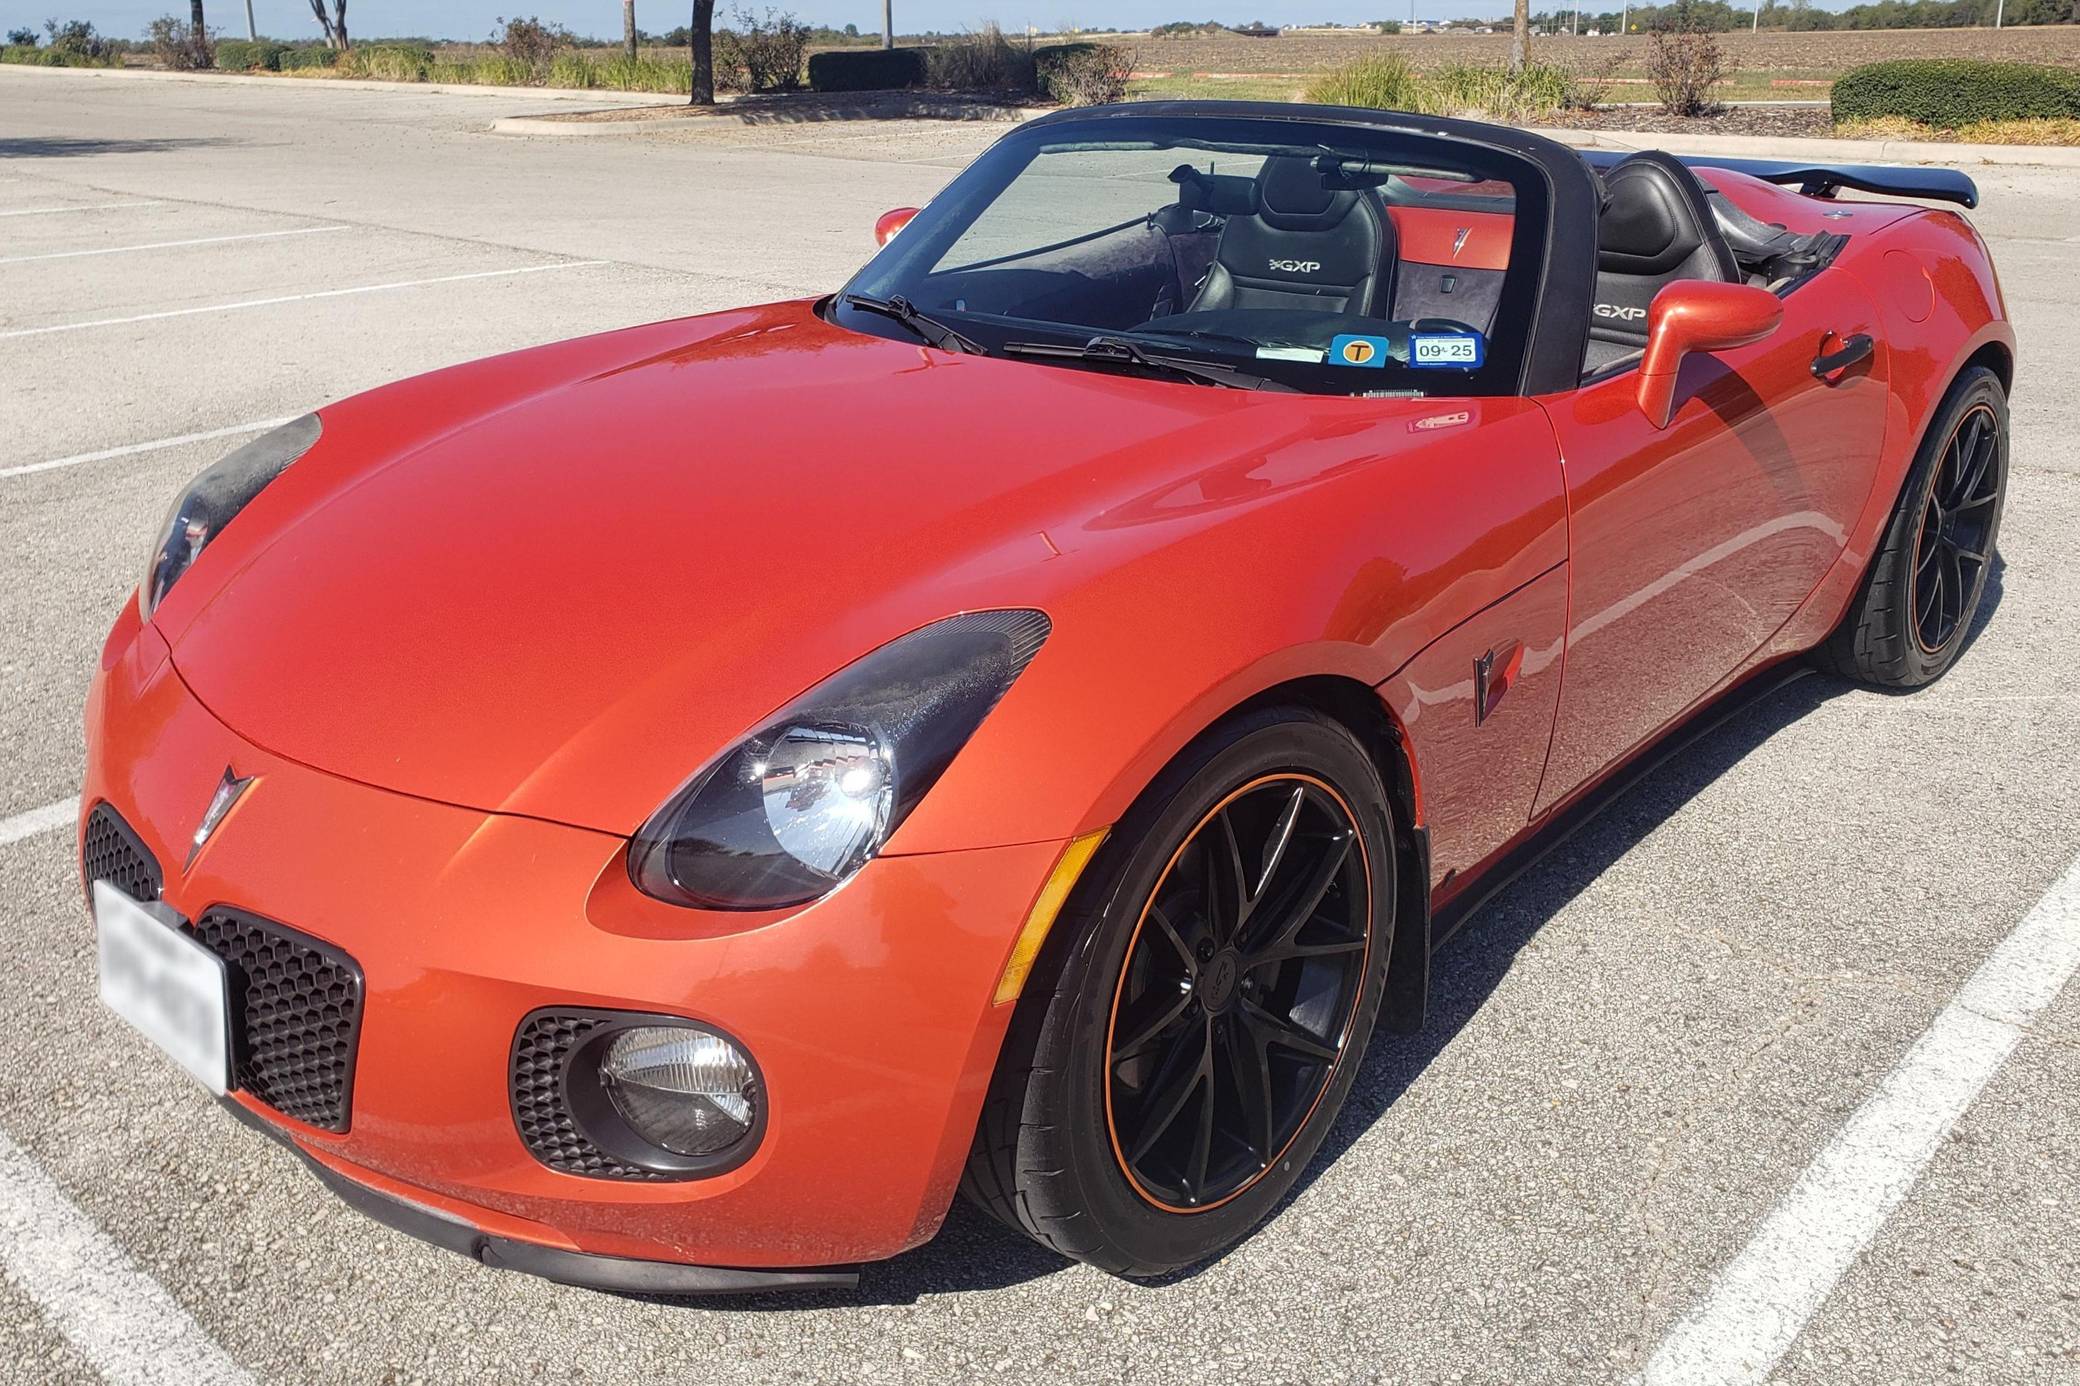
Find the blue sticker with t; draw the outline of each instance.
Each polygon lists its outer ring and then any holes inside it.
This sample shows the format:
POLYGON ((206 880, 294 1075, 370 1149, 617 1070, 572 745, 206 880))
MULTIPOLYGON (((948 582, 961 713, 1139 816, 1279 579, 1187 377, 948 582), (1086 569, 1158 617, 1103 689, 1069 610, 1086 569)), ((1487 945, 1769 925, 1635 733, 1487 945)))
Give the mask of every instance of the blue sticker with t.
POLYGON ((1485 359, 1485 340, 1479 333, 1466 332, 1462 333, 1427 333, 1411 334, 1408 365, 1414 368, 1435 369, 1473 369, 1481 366, 1485 359))
POLYGON ((1390 360, 1390 343, 1387 337, 1359 334, 1346 334, 1333 337, 1327 356, 1328 363, 1336 365, 1367 368, 1384 368, 1390 360))

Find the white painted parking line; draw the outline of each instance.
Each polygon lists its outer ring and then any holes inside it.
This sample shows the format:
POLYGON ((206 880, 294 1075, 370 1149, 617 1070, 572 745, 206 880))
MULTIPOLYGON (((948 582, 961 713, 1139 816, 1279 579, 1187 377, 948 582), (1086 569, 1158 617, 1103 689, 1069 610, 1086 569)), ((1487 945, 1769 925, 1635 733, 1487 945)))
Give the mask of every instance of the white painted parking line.
POLYGON ((77 819, 78 800, 74 798, 32 809, 0 820, 0 846, 70 825, 77 819))
POLYGON ((146 322, 202 314, 234 311, 283 304, 483 279, 593 267, 609 264, 607 260, 587 260, 474 272, 281 296, 112 318, 0 332, 1 340, 146 322))
POLYGON ((281 230, 197 238, 129 246, 51 252, 0 258, 0 265, 161 250, 233 242, 317 234, 352 229, 345 225, 326 225, 281 230))
POLYGON ((0 468, 0 478, 25 475, 154 451, 186 444, 234 436, 275 428, 292 421, 289 416, 116 447, 99 451, 0 468))
POLYGON ((244 1386, 253 1381, 164 1289, 130 1260, 11 1139, 0 1133, 0 1271, 34 1300, 45 1318, 111 1383, 244 1386))
POLYGON ((1689 1315, 1676 1326, 1635 1380, 1643 1386, 1731 1386, 1763 1382, 1843 1275, 1910 1191, 1952 1127, 2013 1050, 2027 1026, 2059 993, 2080 966, 2080 861, 2076 861, 1956 994, 1890 1074, 1811 1163, 1689 1315))
POLYGON ((11 217, 105 210, 118 210, 136 207, 163 205, 161 200, 138 200, 134 201, 16 209, 0 211, 0 217, 11 217))

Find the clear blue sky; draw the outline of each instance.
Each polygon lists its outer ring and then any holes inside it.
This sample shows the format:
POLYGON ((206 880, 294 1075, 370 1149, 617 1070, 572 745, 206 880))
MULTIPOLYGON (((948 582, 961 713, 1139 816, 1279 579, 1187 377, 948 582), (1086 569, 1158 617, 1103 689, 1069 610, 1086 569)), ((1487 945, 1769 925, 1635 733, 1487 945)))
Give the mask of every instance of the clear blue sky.
MULTIPOLYGON (((1407 0, 1189 0, 895 0, 897 31, 960 30, 993 18, 1009 30, 1032 24, 1048 31, 1071 24, 1133 28, 1179 19, 1243 22, 1260 18, 1270 23, 1349 22, 1408 16, 1407 0)), ((348 30, 357 35, 421 34, 458 39, 482 39, 496 27, 499 16, 539 14, 584 35, 619 36, 620 0, 348 0, 348 30)), ((186 16, 188 0, 0 0, 0 31, 27 24, 40 28, 46 17, 86 18, 112 37, 139 37, 152 18, 171 12, 186 16)), ((772 8, 792 11, 806 22, 879 30, 880 0, 776 0, 772 8)), ((260 32, 284 39, 318 35, 307 0, 252 0, 260 32)), ((1426 17, 1506 15, 1511 0, 1418 0, 1418 12, 1426 17)), ((647 31, 662 32, 686 21, 689 5, 678 0, 637 0, 638 23, 647 31)), ((208 22, 232 36, 244 36, 244 0, 205 0, 208 22)), ((717 0, 718 22, 725 22, 736 0, 717 0)), ((763 12, 767 0, 753 0, 745 9, 763 12)), ((1551 8, 1555 0, 1534 0, 1533 10, 1551 8)))

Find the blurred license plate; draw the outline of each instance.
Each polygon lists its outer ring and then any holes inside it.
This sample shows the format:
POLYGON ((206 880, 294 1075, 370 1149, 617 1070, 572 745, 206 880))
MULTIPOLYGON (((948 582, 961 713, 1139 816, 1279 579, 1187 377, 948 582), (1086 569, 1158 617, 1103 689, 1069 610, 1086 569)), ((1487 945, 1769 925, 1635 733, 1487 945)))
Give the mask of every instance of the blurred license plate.
POLYGON ((228 1080, 230 1043, 227 968, 223 960, 153 911, 164 906, 147 907, 106 882, 97 880, 92 887, 98 946, 100 999, 217 1095, 225 1094, 228 1080))

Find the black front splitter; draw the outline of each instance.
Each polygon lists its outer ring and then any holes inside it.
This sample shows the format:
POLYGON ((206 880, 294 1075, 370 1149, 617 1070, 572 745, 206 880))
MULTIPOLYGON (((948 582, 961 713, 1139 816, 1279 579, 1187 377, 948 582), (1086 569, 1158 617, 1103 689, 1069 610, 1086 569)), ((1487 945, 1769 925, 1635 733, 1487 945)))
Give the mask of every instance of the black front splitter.
POLYGON ((488 1234, 462 1221, 369 1188, 328 1168, 294 1143, 286 1134, 234 1101, 223 1099, 223 1104, 239 1121, 290 1149, 329 1190, 365 1216, 415 1238, 458 1253, 493 1268, 520 1271, 564 1285, 617 1293, 668 1296, 722 1296, 778 1291, 851 1290, 858 1286, 858 1267, 775 1269, 702 1266, 581 1253, 488 1234))

